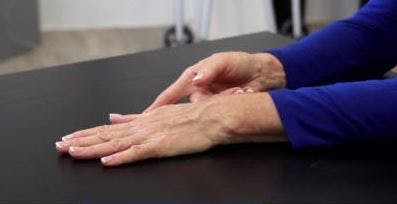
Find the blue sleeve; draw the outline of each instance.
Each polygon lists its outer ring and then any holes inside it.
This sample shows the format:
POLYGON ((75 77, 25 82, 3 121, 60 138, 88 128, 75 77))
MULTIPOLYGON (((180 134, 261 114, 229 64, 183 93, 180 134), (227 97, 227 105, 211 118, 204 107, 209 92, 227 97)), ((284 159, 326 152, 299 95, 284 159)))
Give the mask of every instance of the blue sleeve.
POLYGON ((386 80, 371 80, 359 82, 347 82, 324 86, 300 88, 295 90, 285 89, 274 90, 270 92, 282 121, 285 130, 294 148, 332 146, 337 144, 358 142, 361 141, 397 139, 397 79, 388 79, 386 80))
POLYGON ((301 87, 324 85, 339 82, 373 79, 379 78, 388 70, 397 64, 397 0, 372 0, 356 14, 352 17, 348 19, 339 21, 326 27, 325 28, 306 37, 294 44, 278 49, 268 50, 282 62, 286 73, 287 81, 287 87, 293 89, 301 87))

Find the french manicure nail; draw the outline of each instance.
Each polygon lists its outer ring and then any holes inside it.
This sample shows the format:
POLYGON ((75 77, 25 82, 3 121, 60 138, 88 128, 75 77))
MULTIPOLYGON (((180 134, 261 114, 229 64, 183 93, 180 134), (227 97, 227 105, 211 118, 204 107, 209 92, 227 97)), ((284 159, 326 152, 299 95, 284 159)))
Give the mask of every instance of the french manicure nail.
POLYGON ((57 149, 61 149, 63 147, 62 142, 55 142, 56 147, 57 149))
POLYGON ((250 87, 246 87, 242 89, 244 90, 243 91, 246 93, 252 93, 255 91, 250 87))
POLYGON ((248 90, 247 88, 245 92, 249 93, 253 93, 255 91, 251 88, 248 88, 248 90))
POLYGON ((241 89, 239 89, 234 92, 236 94, 241 94, 245 92, 241 89))
POLYGON ((67 135, 61 138, 63 141, 68 140, 73 138, 73 134, 68 134, 70 135, 67 135))
POLYGON ((115 118, 120 118, 124 115, 114 113, 110 113, 109 116, 110 119, 115 118))
POLYGON ((107 156, 109 157, 103 157, 101 158, 101 162, 104 164, 106 164, 110 161, 112 160, 112 156, 107 156))
POLYGON ((202 72, 198 72, 194 78, 193 77, 193 81, 196 81, 202 79, 204 75, 202 72))
POLYGON ((62 140, 68 140, 73 138, 75 136, 73 134, 69 134, 67 135, 63 137, 62 136, 62 140))
POLYGON ((78 147, 71 146, 73 147, 69 147, 69 153, 76 153, 80 150, 79 149, 78 147))

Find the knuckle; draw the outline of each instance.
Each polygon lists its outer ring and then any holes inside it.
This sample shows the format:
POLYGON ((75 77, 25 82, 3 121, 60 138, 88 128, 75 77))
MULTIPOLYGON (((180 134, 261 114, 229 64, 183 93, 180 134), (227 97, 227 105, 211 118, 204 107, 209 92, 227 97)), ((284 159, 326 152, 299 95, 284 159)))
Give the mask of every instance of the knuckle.
POLYGON ((212 58, 216 63, 218 68, 221 67, 227 67, 233 60, 231 59, 235 58, 232 56, 235 54, 231 53, 215 53, 212 58))
POLYGON ((190 74, 194 72, 195 71, 195 67, 193 66, 189 66, 191 67, 188 67, 185 69, 184 74, 190 74))
POLYGON ((232 56, 233 58, 234 53, 228 52, 224 53, 226 52, 220 52, 222 53, 217 53, 213 54, 213 56, 216 60, 223 61, 229 60, 232 56))
POLYGON ((100 140, 105 142, 109 140, 107 135, 103 133, 99 134, 97 136, 100 140))
POLYGON ((107 128, 107 125, 102 125, 104 126, 100 126, 96 128, 96 132, 97 134, 101 134, 105 132, 107 128))
POLYGON ((135 147, 134 145, 134 150, 137 158, 145 158, 152 157, 154 156, 153 152, 154 153, 152 148, 150 148, 145 145, 136 145, 135 147))
POLYGON ((106 142, 110 140, 111 138, 111 133, 110 133, 107 131, 102 131, 97 133, 97 137, 102 141, 106 142))
POLYGON ((111 143, 110 143, 113 149, 115 150, 119 150, 123 149, 124 144, 122 140, 118 138, 111 140, 111 143))
POLYGON ((208 62, 208 60, 210 57, 202 59, 194 65, 193 66, 197 67, 195 66, 199 66, 203 65, 207 60, 208 62))
POLYGON ((163 157, 168 155, 169 154, 170 140, 164 138, 168 138, 170 137, 162 136, 163 139, 161 139, 157 141, 153 144, 151 145, 149 150, 153 157, 163 157))
POLYGON ((153 113, 155 113, 159 114, 168 112, 170 107, 174 105, 171 104, 169 105, 165 105, 157 108, 153 113))

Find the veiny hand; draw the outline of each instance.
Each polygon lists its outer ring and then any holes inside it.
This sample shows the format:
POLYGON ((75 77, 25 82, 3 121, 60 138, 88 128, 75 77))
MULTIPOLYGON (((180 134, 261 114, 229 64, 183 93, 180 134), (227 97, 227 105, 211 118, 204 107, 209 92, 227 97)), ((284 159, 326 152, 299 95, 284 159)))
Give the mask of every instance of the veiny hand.
POLYGON ((279 60, 271 54, 265 53, 250 54, 243 52, 226 52, 222 53, 216 53, 209 57, 186 69, 180 77, 170 86, 158 96, 151 106, 145 110, 150 111, 163 105, 175 103, 184 97, 189 96, 191 102, 195 102, 205 100, 217 94, 224 95, 235 93, 267 91, 272 89, 285 87, 286 83, 285 74, 283 67, 279 60))
POLYGON ((253 93, 218 97, 202 102, 163 106, 153 111, 138 115, 128 115, 130 122, 102 126, 76 132, 62 138, 63 141, 56 143, 56 147, 59 152, 68 153, 73 157, 79 159, 86 159, 101 158, 102 163, 107 166, 113 166, 151 158, 167 157, 204 151, 216 145, 223 144, 246 142, 262 142, 275 140, 280 141, 284 140, 281 123, 271 98, 267 93, 253 93))

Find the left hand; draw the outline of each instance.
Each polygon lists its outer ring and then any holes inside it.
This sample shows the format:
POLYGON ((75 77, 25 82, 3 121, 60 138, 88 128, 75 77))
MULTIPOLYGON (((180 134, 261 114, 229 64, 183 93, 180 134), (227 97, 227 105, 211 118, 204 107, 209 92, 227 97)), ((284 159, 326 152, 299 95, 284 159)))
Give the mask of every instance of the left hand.
POLYGON ((262 142, 275 140, 280 141, 284 140, 281 123, 271 98, 267 93, 253 93, 218 97, 203 102, 172 105, 167 105, 145 114, 126 116, 134 119, 129 122, 117 124, 101 126, 85 130, 78 131, 62 138, 64 140, 56 143, 57 151, 65 153, 69 153, 73 158, 82 159, 102 158, 102 163, 107 166, 113 166, 151 158, 167 157, 204 151, 218 144, 224 144, 246 142, 262 142))

